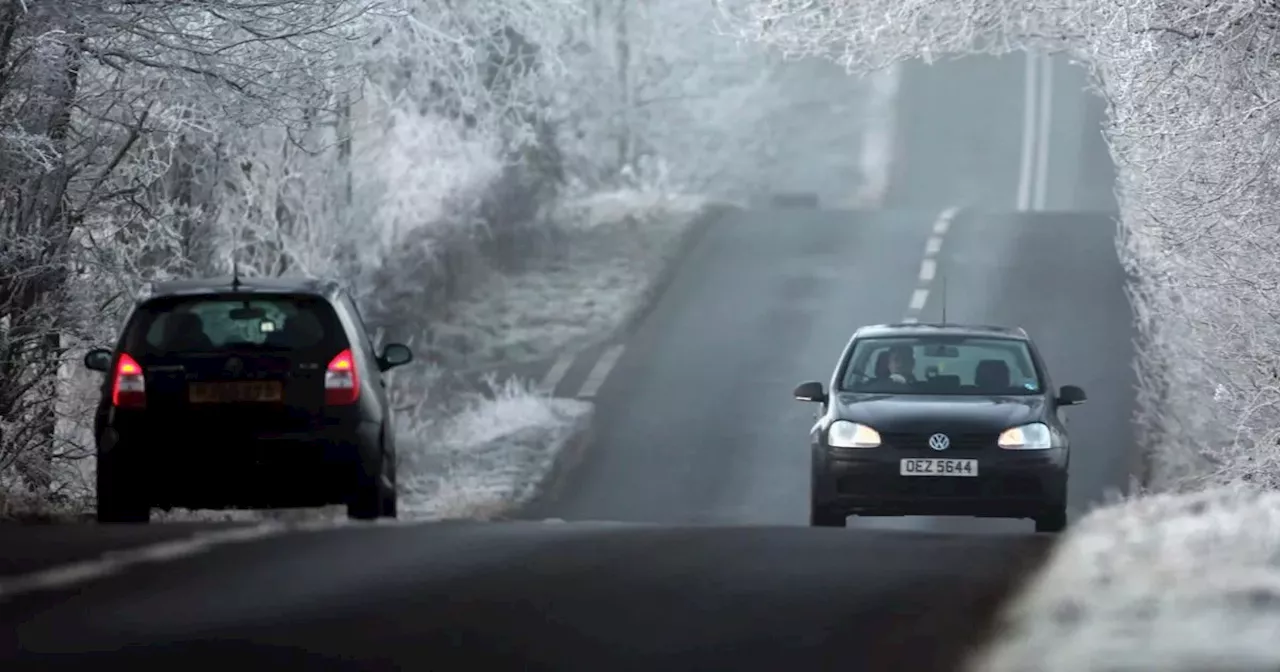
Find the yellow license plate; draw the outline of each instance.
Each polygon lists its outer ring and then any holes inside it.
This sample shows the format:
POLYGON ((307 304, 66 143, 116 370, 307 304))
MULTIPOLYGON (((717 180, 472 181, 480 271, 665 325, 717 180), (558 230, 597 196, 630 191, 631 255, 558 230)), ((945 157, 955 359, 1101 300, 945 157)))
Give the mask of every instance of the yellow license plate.
POLYGON ((282 400, 282 384, 277 381, 239 381, 235 382, 203 383, 190 383, 189 388, 189 402, 196 403, 278 402, 282 400))

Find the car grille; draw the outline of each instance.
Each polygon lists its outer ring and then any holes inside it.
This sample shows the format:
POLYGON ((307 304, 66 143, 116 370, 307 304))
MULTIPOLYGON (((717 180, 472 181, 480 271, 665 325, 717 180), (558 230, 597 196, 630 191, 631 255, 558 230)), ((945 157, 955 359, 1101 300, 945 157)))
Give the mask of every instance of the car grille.
MULTIPOLYGON (((997 447, 998 433, 949 433, 944 431, 950 440, 950 446, 944 452, 976 451, 997 447)), ((882 445, 897 449, 908 450, 932 450, 928 444, 929 438, 939 432, 915 433, 887 433, 881 432, 882 445)))

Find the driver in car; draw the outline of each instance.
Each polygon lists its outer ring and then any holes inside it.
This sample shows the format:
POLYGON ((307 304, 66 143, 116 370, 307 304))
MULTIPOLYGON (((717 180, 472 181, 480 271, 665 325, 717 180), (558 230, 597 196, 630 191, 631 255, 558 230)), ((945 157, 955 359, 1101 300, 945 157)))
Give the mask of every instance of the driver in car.
POLYGON ((909 346, 895 346, 889 350, 889 378, 894 382, 902 384, 915 383, 914 370, 915 363, 913 349, 909 346))

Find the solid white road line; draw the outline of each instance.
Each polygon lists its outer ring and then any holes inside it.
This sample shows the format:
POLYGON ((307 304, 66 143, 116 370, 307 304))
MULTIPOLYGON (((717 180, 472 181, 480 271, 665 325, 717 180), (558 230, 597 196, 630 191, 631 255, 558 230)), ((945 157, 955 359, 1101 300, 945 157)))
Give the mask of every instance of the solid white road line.
POLYGON ((581 398, 591 398, 595 396, 624 351, 625 345, 615 345, 606 350, 601 356, 589 373, 577 396, 581 398))
POLYGON ((201 554, 217 546, 279 535, 289 531, 288 527, 273 523, 198 533, 188 537, 125 550, 107 552, 94 559, 73 562, 23 575, 0 578, 0 602, 18 595, 37 591, 62 589, 120 573, 135 565, 169 561, 201 554))
POLYGON ((1037 131, 1037 146, 1038 150, 1035 187, 1033 191, 1032 206, 1035 211, 1042 211, 1046 209, 1048 182, 1048 174, 1050 139, 1052 103, 1053 60, 1047 55, 1042 55, 1040 59, 1041 73, 1039 80, 1039 123, 1037 131))
POLYGON ((189 536, 138 547, 105 552, 95 558, 80 560, 16 576, 0 576, 0 603, 17 596, 38 591, 66 589, 82 584, 120 574, 139 565, 173 561, 202 554, 222 546, 280 536, 289 533, 317 532, 349 527, 379 527, 420 525, 432 521, 415 519, 379 519, 375 521, 352 521, 345 518, 335 519, 323 518, 292 523, 266 521, 251 525, 197 532, 189 536))
POLYGON ((571 355, 567 355, 558 359, 547 372, 539 384, 538 388, 544 393, 549 395, 554 394, 555 390, 575 361, 575 357, 571 355))
POLYGON ((1031 204, 1031 193, 1033 182, 1032 172, 1035 164, 1034 158, 1035 142, 1037 91, 1036 85, 1037 79, 1039 54, 1033 51, 1025 51, 1023 121, 1021 155, 1016 207, 1018 211, 1027 211, 1031 204))

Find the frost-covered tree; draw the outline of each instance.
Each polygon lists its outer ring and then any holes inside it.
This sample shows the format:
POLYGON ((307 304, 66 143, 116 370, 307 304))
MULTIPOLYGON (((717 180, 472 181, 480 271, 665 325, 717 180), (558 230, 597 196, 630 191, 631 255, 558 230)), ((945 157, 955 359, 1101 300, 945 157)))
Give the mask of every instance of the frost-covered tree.
POLYGON ((0 4, 0 474, 18 474, 28 485, 49 486, 48 463, 56 449, 58 383, 63 354, 82 334, 102 328, 101 313, 118 309, 117 278, 145 266, 180 268, 191 257, 172 254, 196 235, 187 215, 194 194, 184 193, 183 167, 188 136, 207 133, 210 123, 295 123, 315 101, 343 84, 342 55, 376 5, 338 0, 298 0, 171 2, 31 1, 7 0, 0 4))
POLYGON ((647 180, 658 173, 692 191, 749 192, 760 177, 751 170, 767 157, 771 144, 766 130, 768 114, 778 108, 778 100, 769 95, 771 79, 777 73, 778 60, 756 45, 742 43, 720 31, 713 5, 675 0, 578 0, 583 11, 571 25, 561 57, 566 67, 554 97, 565 147, 575 172, 590 188, 627 179, 647 180))
POLYGON ((554 71, 559 16, 554 2, 411 0, 180 0, 123 2, 0 0, 0 489, 53 487, 50 463, 83 447, 84 393, 92 385, 66 357, 86 344, 109 338, 142 283, 175 275, 229 271, 233 255, 247 272, 340 275, 358 286, 380 282, 421 295, 432 280, 395 278, 395 271, 421 270, 440 257, 444 230, 467 242, 486 219, 497 221, 513 194, 526 194, 525 213, 550 196, 532 173, 554 172, 554 150, 542 165, 529 157, 554 149, 541 126, 541 78, 554 71))
POLYGON ((1229 0, 1209 3, 1184 0, 957 0, 723 0, 719 6, 753 39, 788 52, 832 57, 852 70, 872 70, 905 58, 1004 52, 1029 47, 1069 50, 1090 66, 1109 108, 1107 136, 1120 173, 1120 253, 1137 278, 1131 289, 1142 338, 1139 356, 1141 420, 1159 486, 1175 487, 1213 480, 1251 480, 1275 488, 1280 437, 1280 261, 1280 189, 1277 164, 1280 82, 1275 65, 1280 52, 1280 12, 1273 1, 1229 0))

